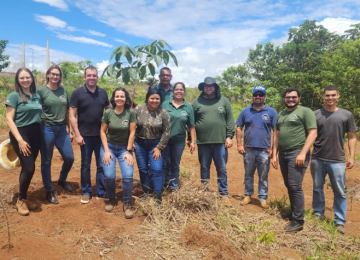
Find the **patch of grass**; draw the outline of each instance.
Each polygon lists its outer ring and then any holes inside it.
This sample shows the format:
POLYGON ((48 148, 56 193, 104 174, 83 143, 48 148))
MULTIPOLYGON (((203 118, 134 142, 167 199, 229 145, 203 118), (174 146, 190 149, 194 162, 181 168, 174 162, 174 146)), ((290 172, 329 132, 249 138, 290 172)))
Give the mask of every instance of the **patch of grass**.
POLYGON ((268 246, 270 246, 271 243, 276 243, 276 241, 275 236, 273 232, 267 231, 269 232, 265 232, 260 236, 259 241, 260 243, 264 243, 268 246))
POLYGON ((284 195, 280 198, 275 197, 274 199, 270 200, 269 205, 271 209, 277 209, 279 210, 288 209, 290 208, 290 204, 288 202, 288 196, 284 195))

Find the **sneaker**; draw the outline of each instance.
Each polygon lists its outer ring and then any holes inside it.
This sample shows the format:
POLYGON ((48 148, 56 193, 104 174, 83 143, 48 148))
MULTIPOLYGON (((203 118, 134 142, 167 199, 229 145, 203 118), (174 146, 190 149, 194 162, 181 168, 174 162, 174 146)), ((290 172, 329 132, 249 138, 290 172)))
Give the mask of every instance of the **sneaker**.
POLYGON ((336 224, 337 231, 342 234, 346 234, 345 233, 344 225, 338 224, 336 224))
POLYGON ((260 201, 261 207, 265 209, 269 207, 267 204, 267 203, 266 199, 265 201, 260 201))
POLYGON ((109 199, 106 203, 105 208, 105 212, 109 212, 108 213, 112 212, 113 208, 114 209, 116 205, 116 200, 114 199, 109 199))
POLYGON ((292 214, 291 213, 287 213, 285 214, 279 213, 277 216, 278 219, 291 220, 292 216, 292 214))
POLYGON ((302 222, 296 220, 292 220, 290 224, 289 225, 285 227, 284 231, 287 232, 297 232, 303 230, 303 223, 300 223, 302 222))
POLYGON ((37 204, 36 204, 29 200, 25 200, 27 206, 29 210, 36 210, 37 208, 37 204))
POLYGON ((244 199, 239 203, 244 206, 245 205, 249 204, 251 200, 251 196, 245 195, 244 199))
POLYGON ((101 195, 97 195, 96 198, 98 200, 105 200, 105 201, 109 200, 108 196, 105 194, 101 195))
POLYGON ((18 198, 17 200, 16 207, 19 215, 24 216, 29 215, 29 210, 25 200, 22 200, 18 198))
POLYGON ((156 207, 159 209, 163 208, 162 207, 161 205, 162 203, 162 194, 160 193, 154 193, 154 199, 156 203, 156 207))
POLYGON ((84 204, 88 204, 90 200, 90 195, 88 194, 83 194, 81 198, 81 203, 84 204))
POLYGON ((132 219, 134 215, 134 210, 132 208, 130 203, 129 202, 125 202, 123 205, 123 209, 125 218, 128 219, 132 219))

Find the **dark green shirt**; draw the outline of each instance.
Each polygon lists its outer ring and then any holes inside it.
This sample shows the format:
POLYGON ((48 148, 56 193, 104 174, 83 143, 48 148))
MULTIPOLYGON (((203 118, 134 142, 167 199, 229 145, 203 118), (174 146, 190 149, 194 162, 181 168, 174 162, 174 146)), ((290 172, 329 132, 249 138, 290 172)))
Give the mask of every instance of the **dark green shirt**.
POLYGON ((170 137, 169 144, 173 144, 185 141, 186 135, 187 130, 188 132, 188 127, 194 127, 195 125, 194 114, 192 106, 188 103, 184 101, 182 105, 177 108, 173 105, 172 101, 167 101, 162 104, 163 108, 169 113, 171 122, 171 132, 170 137))
POLYGON ((156 85, 150 88, 152 89, 156 89, 160 90, 162 99, 162 104, 166 101, 171 101, 173 98, 173 85, 170 84, 170 87, 168 91, 163 90, 160 85, 159 83, 158 85, 156 85))
POLYGON ((107 139, 108 143, 116 145, 120 145, 127 146, 130 132, 129 130, 130 128, 130 123, 136 122, 136 115, 134 111, 130 109, 126 109, 120 114, 116 114, 114 109, 112 107, 111 109, 107 109, 104 113, 102 118, 102 122, 106 123, 108 126, 107 139))
POLYGON ((235 131, 235 125, 232 108, 230 103, 228 99, 224 96, 216 97, 212 99, 207 99, 201 96, 200 96, 193 101, 192 106, 194 111, 195 121, 195 125, 197 140, 197 144, 225 143, 226 138, 233 138, 235 131))
POLYGON ((69 108, 69 102, 68 93, 66 89, 59 86, 57 90, 52 90, 46 86, 43 86, 37 89, 43 109, 41 117, 42 125, 47 126, 63 125, 67 123, 67 111, 69 108))
POLYGON ((14 122, 17 127, 21 127, 29 125, 36 123, 41 124, 41 118, 42 108, 39 95, 36 93, 32 93, 32 98, 25 94, 28 103, 24 104, 19 94, 14 91, 8 97, 5 103, 6 107, 7 106, 13 107, 15 109, 15 113, 14 122))
POLYGON ((317 129, 316 119, 313 111, 306 107, 299 106, 299 107, 289 112, 285 110, 279 113, 276 125, 276 130, 280 131, 279 136, 279 152, 282 153, 296 152, 301 151, 305 143, 306 139, 308 135, 308 129, 317 129))

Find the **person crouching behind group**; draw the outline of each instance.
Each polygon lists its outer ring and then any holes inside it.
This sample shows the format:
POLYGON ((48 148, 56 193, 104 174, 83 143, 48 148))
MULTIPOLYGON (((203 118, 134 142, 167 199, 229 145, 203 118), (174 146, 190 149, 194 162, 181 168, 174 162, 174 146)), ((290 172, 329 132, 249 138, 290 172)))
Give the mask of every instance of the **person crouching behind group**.
POLYGON ((150 191, 150 184, 149 171, 151 175, 154 189, 154 198, 158 206, 161 206, 162 197, 161 197, 163 181, 163 172, 162 167, 163 161, 162 156, 162 152, 167 145, 170 137, 170 133, 171 129, 170 124, 170 117, 167 111, 160 106, 162 102, 161 93, 158 89, 151 89, 147 92, 145 103, 138 105, 135 109, 137 122, 136 123, 135 152, 142 188, 144 192, 143 199, 147 198, 150 191))
POLYGON ((102 143, 100 154, 103 165, 102 165, 105 176, 105 183, 106 189, 109 199, 106 204, 105 209, 106 212, 111 212, 114 208, 116 204, 115 196, 116 188, 115 177, 116 179, 116 159, 118 159, 122 176, 123 202, 123 207, 125 218, 130 219, 133 217, 134 213, 130 204, 132 195, 133 185, 133 166, 134 162, 132 152, 135 137, 136 123, 136 116, 134 111, 130 109, 132 102, 126 89, 122 88, 116 88, 112 94, 110 101, 112 108, 105 111, 102 120, 100 135, 102 143))

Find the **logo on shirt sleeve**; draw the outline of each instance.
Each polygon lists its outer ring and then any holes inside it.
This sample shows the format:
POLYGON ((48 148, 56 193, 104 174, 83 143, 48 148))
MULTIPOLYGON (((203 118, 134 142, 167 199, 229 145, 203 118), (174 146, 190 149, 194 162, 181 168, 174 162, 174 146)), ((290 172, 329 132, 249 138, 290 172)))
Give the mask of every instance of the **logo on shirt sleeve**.
POLYGON ((218 112, 221 114, 225 113, 225 110, 223 106, 219 106, 218 108, 218 112))

